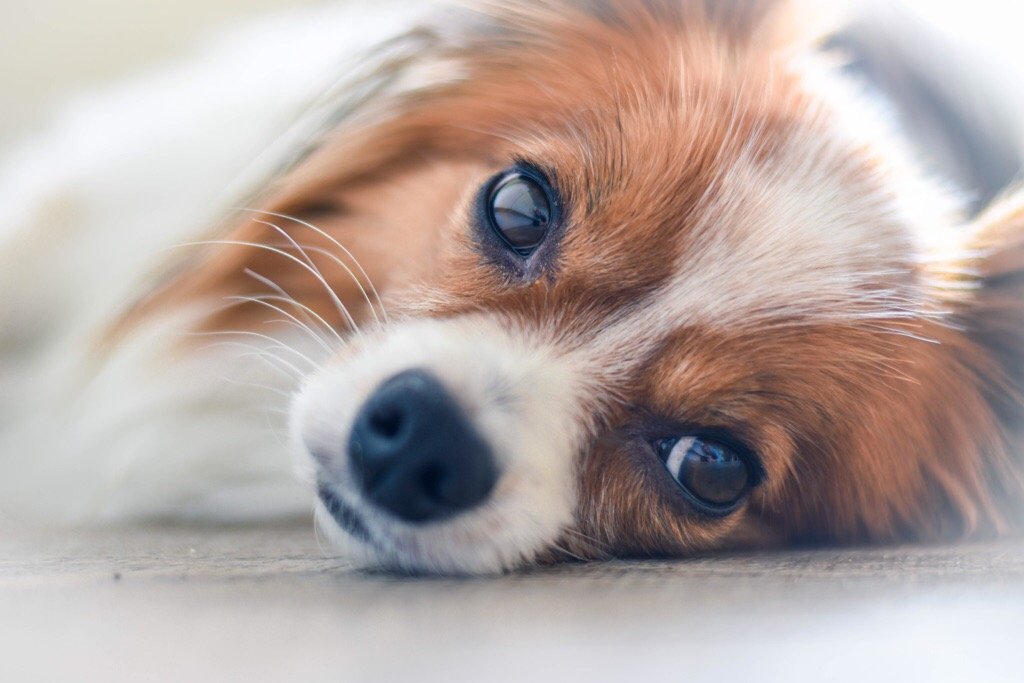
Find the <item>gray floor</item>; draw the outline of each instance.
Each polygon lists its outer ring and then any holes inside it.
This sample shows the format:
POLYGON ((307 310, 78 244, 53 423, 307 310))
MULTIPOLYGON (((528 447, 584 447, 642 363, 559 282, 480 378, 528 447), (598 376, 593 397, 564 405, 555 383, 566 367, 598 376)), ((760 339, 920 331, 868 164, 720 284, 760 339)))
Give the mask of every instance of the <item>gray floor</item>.
POLYGON ((71 678, 130 680, 400 680, 860 680, 868 676, 889 680, 911 676, 923 680, 1024 681, 1024 543, 1013 541, 958 547, 842 550, 699 558, 679 562, 617 563, 543 570, 491 580, 412 579, 354 573, 321 552, 310 529, 299 526, 261 529, 155 529, 124 532, 48 535, 7 532, 0 544, 0 680, 71 678))

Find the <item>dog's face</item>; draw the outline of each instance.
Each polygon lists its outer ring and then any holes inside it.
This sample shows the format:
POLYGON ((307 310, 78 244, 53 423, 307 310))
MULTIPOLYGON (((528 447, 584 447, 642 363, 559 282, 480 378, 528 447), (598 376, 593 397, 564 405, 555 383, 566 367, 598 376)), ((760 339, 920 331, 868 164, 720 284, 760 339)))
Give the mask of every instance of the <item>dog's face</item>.
MULTIPOLYGON (((1002 431, 976 375, 989 358, 944 320, 950 302, 931 259, 950 222, 941 194, 908 169, 889 138, 851 129, 836 93, 825 94, 775 39, 774 3, 739 3, 721 16, 701 3, 651 3, 624 11, 613 2, 526 18, 512 11, 478 42, 442 50, 431 67, 448 73, 432 93, 398 97, 386 123, 361 124, 319 149, 272 208, 314 223, 358 254, 384 297, 342 297, 363 328, 303 385, 290 420, 295 442, 314 462, 322 525, 349 554, 365 563, 418 571, 489 572, 551 558, 661 555, 820 538, 847 540, 933 534, 1000 523, 989 498, 982 454, 1003 454, 1002 431)), ((327 317, 334 302, 296 268, 287 288, 327 317)), ((271 240, 250 224, 247 240, 271 240)))

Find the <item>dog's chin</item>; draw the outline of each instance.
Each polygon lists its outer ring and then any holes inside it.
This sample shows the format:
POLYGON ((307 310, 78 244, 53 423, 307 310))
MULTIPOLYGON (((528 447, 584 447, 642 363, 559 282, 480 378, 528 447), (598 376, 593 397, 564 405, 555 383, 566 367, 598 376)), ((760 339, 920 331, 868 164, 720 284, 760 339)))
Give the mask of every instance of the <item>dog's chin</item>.
POLYGON ((460 576, 482 576, 500 574, 529 564, 531 559, 543 550, 547 544, 538 542, 531 548, 517 547, 513 538, 494 523, 494 515, 480 512, 481 518, 474 519, 468 515, 450 521, 419 525, 405 524, 363 504, 346 501, 342 496, 326 487, 321 486, 316 507, 316 524, 343 560, 358 570, 421 575, 460 576))

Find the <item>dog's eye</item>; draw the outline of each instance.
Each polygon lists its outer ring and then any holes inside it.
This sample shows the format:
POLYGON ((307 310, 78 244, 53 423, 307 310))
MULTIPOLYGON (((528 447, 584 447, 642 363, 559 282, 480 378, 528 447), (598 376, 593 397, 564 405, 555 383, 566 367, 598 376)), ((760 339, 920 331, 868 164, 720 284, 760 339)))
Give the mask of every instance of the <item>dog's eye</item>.
POLYGON ((488 209, 490 222, 496 232, 510 247, 523 256, 529 255, 544 239, 551 221, 552 209, 552 201, 546 188, 539 179, 521 171, 512 171, 501 178, 494 186, 488 198, 488 209))
POLYGON ((751 472, 746 459, 733 448, 716 440, 695 436, 665 439, 657 444, 659 454, 668 471, 682 489, 699 502, 713 510, 720 510, 732 507, 743 498, 752 482, 751 472))

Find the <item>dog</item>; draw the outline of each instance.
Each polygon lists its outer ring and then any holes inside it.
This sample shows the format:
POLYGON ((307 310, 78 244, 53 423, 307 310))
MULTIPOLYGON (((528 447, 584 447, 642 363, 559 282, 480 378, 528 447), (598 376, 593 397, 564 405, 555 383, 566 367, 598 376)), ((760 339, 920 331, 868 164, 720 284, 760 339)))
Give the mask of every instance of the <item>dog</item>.
POLYGON ((1024 194, 1012 190, 1022 159, 1013 113, 926 33, 893 31, 895 23, 848 15, 822 17, 786 0, 506 0, 435 9, 420 4, 377 8, 326 7, 259 25, 190 65, 79 106, 47 139, 26 145, 5 165, 0 202, 7 210, 2 240, 3 506, 8 517, 81 524, 163 518, 255 520, 309 510, 343 557, 360 566, 425 573, 486 574, 557 561, 682 556, 715 550, 969 538, 1008 533, 1019 527, 1024 481, 1020 457, 1024 343, 1024 194))

